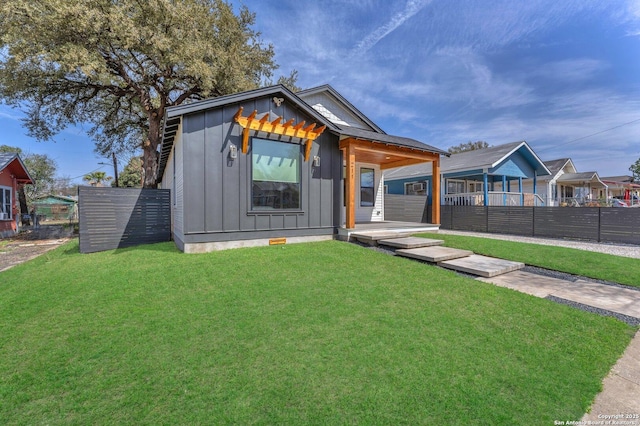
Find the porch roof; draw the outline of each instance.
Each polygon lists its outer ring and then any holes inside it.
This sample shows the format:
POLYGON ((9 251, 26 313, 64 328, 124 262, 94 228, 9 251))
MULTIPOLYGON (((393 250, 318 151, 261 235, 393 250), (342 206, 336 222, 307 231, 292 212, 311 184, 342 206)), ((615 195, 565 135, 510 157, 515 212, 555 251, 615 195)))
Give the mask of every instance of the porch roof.
POLYGON ((596 172, 582 172, 578 173, 568 173, 564 174, 557 179, 557 182, 560 182, 564 184, 569 184, 582 185, 587 183, 594 184, 598 186, 607 187, 607 185, 601 180, 596 172))
MULTIPOLYGON (((507 163, 518 154, 530 165, 531 169, 536 171, 537 176, 550 175, 549 170, 524 140, 483 149, 454 154, 447 158, 442 158, 441 173, 446 177, 465 177, 482 176, 484 170, 491 174, 512 176, 504 173, 505 169, 518 167, 507 163), (506 164, 508 167, 503 168, 506 164)), ((392 180, 432 175, 430 166, 426 164, 403 167, 385 172, 385 180, 392 180)))
POLYGON ((369 131, 352 127, 347 128, 346 126, 335 132, 340 135, 341 139, 351 138, 357 140, 369 141, 382 144, 405 148, 418 151, 434 153, 446 156, 450 156, 450 153, 435 147, 410 138, 369 131))

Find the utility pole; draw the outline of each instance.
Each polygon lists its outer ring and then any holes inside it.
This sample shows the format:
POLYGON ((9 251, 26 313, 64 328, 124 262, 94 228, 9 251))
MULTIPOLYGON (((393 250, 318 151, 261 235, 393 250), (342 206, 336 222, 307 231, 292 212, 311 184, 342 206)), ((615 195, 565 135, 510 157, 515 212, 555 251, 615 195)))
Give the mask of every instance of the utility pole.
POLYGON ((115 152, 112 152, 113 165, 114 169, 115 187, 119 187, 118 173, 117 162, 117 158, 115 152))

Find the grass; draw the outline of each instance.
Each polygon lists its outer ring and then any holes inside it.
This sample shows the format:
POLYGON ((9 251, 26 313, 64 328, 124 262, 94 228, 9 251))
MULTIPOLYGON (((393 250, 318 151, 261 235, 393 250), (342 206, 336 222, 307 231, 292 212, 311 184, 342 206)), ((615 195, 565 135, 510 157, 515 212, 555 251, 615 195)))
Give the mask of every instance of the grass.
POLYGON ((477 237, 432 233, 424 233, 417 236, 440 239, 445 241, 445 246, 470 250, 476 253, 525 263, 525 264, 564 272, 591 278, 604 280, 632 286, 640 287, 640 261, 636 259, 569 248, 508 241, 477 237))
POLYGON ((601 382, 629 342, 635 329, 616 320, 598 316, 463 277, 441 269, 337 241, 234 250, 198 255, 184 255, 168 243, 85 255, 78 254, 77 240, 0 274, 0 419, 3 424, 442 424, 455 425, 552 424, 554 420, 580 419, 601 387, 601 382))

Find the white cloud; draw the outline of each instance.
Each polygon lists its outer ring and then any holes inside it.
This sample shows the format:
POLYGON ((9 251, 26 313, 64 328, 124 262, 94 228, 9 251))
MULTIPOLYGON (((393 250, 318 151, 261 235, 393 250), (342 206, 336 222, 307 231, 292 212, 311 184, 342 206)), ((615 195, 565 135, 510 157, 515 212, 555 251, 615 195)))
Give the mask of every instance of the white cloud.
POLYGON ((22 120, 21 119, 25 116, 17 112, 17 110, 8 108, 4 106, 0 106, 0 118, 4 119, 8 119, 16 121, 22 120))
POLYGON ((357 44, 353 50, 352 53, 356 55, 365 53, 381 40, 399 27, 430 3, 432 0, 409 0, 401 11, 393 15, 386 23, 372 31, 359 42, 357 44))
POLYGON ((567 59, 559 61, 551 62, 537 66, 528 73, 529 77, 542 77, 548 79, 564 82, 579 82, 589 80, 606 69, 610 68, 610 64, 600 60, 588 58, 578 58, 576 59, 567 59))

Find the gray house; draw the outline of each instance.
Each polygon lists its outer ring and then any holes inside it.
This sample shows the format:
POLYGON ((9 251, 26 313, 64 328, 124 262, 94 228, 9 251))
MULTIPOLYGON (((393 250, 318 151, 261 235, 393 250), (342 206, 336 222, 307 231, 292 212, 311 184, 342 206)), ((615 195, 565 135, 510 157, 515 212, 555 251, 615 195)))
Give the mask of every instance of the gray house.
MULTIPOLYGON (((412 139, 387 134, 328 85, 295 93, 279 85, 169 108, 166 113, 158 176, 160 187, 171 190, 172 218, 172 236, 178 247, 185 252, 207 251, 230 247, 271 244, 334 238, 340 229, 355 229, 356 223, 384 222, 384 196, 382 171, 390 167, 430 162, 437 171, 443 151, 412 139)), ((433 222, 439 223, 439 203, 432 207, 433 222)), ((439 180, 433 183, 435 192, 439 192, 439 180)))

